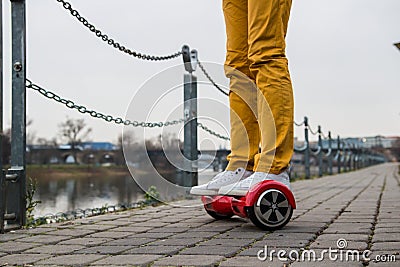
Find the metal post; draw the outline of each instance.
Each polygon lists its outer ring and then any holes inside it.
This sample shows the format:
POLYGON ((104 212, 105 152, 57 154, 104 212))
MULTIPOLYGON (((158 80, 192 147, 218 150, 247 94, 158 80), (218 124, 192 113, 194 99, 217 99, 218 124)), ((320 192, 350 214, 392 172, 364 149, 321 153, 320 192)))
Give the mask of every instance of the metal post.
POLYGON ((351 171, 355 169, 355 156, 353 148, 353 145, 352 148, 350 150, 350 157, 349 166, 349 170, 351 171))
POLYGON ((323 154, 322 135, 321 137, 322 133, 321 127, 322 126, 318 125, 318 145, 320 148, 320 153, 318 155, 319 174, 319 177, 322 177, 323 175, 323 154))
POLYGON ((6 185, 5 176, 3 172, 4 171, 1 171, 0 176, 0 234, 4 233, 4 226, 5 205, 6 197, 5 199, 6 193, 6 185))
POLYGON ((3 149, 2 145, 3 133, 3 14, 2 1, 0 0, 0 233, 4 233, 4 225, 5 203, 5 178, 2 171, 3 167, 2 157, 3 153, 2 154, 3 149))
MULTIPOLYGON (((2 155, 2 146, 3 126, 3 48, 3 14, 2 1, 0 1, 0 155, 2 155)), ((2 159, 0 156, 0 166, 2 170, 2 159)))
POLYGON ((358 170, 359 168, 359 146, 357 143, 355 146, 355 151, 354 166, 354 170, 358 170))
POLYGON ((12 22, 12 112, 11 168, 8 172, 12 177, 7 187, 7 217, 13 221, 8 221, 8 224, 20 227, 26 224, 26 176, 25 172, 26 132, 26 90, 25 86, 26 76, 26 25, 25 0, 11 0, 12 22))
POLYGON ((341 140, 340 142, 340 137, 338 134, 337 141, 337 154, 338 152, 337 156, 338 154, 337 163, 337 169, 338 173, 341 173, 341 157, 340 144, 341 140))
POLYGON ((192 73, 195 71, 197 63, 197 52, 194 50, 190 51, 189 46, 184 46, 182 50, 183 52, 183 57, 185 65, 185 69, 188 73, 184 75, 184 116, 185 120, 184 131, 184 155, 187 160, 187 164, 185 166, 185 171, 183 174, 183 181, 182 186, 189 187, 196 186, 198 183, 198 167, 196 162, 198 158, 197 135, 197 77, 192 73))
POLYGON ((365 166, 365 149, 362 145, 360 148, 360 157, 359 155, 360 159, 360 168, 364 168, 365 166))
POLYGON ((311 177, 310 172, 310 148, 308 132, 308 118, 306 117, 304 117, 305 133, 305 138, 306 148, 304 156, 305 166, 305 173, 306 179, 309 179, 311 177))
POLYGON ((355 149, 356 156, 355 159, 355 170, 361 169, 360 168, 360 148, 359 144, 356 144, 355 149))
POLYGON ((347 160, 347 150, 348 150, 346 146, 347 145, 345 141, 343 144, 343 160, 344 172, 347 172, 348 171, 347 160))
POLYGON ((333 174, 332 161, 332 142, 331 133, 329 130, 328 135, 328 144, 330 153, 329 156, 328 161, 329 175, 332 175, 333 174))

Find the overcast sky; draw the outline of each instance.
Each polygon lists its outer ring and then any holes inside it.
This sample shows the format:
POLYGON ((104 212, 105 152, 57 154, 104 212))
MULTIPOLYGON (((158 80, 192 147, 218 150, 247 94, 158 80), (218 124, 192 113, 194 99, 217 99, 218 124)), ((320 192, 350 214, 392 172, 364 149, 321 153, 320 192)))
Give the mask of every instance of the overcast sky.
MULTIPOLYGON (((319 123, 325 131, 331 130, 333 135, 349 136, 400 135, 400 52, 392 44, 400 40, 400 0, 294 0, 287 39, 287 52, 295 92, 295 119, 300 122, 306 114, 315 129, 319 123)), ((55 0, 27 1, 28 77, 36 83, 78 103, 106 114, 124 116, 133 97, 149 78, 167 68, 181 63, 181 58, 161 63, 150 62, 134 59, 106 45, 80 24, 55 0)), ((86 18, 104 32, 129 48, 145 53, 160 55, 178 51, 184 43, 197 49, 202 61, 223 64, 225 56, 225 30, 220 0, 118 0, 71 0, 72 5, 86 18)), ((90 139, 97 141, 116 141, 123 128, 70 110, 29 90, 27 96, 28 118, 34 120, 30 130, 40 137, 50 138, 57 135, 57 125, 67 117, 84 118, 93 131, 90 139)), ((10 127, 10 72, 10 15, 10 1, 3 1, 5 41, 5 127, 10 127)), ((210 86, 200 86, 199 96, 216 100, 227 105, 227 99, 210 86)), ((210 72, 220 84, 227 85, 228 81, 223 76, 222 65, 210 65, 210 72)), ((159 117, 153 113, 150 119, 163 120, 171 107, 161 104, 159 117)), ((228 109, 215 110, 216 118, 226 124, 228 120, 228 109)), ((199 113, 210 117, 212 107, 200 102, 199 113)), ((172 99, 173 107, 178 107, 182 102, 179 91, 178 96, 172 99)), ((181 75, 170 75, 176 85, 181 84, 181 75)), ((152 92, 148 91, 148 99, 144 93, 142 101, 152 101, 152 92)), ((296 128, 296 135, 302 140, 302 128, 296 128)), ((142 119, 138 112, 138 117, 130 113, 129 119, 142 119)), ((217 131, 223 132, 222 127, 215 127, 217 131)), ((197 71, 200 80, 202 75, 197 71)))

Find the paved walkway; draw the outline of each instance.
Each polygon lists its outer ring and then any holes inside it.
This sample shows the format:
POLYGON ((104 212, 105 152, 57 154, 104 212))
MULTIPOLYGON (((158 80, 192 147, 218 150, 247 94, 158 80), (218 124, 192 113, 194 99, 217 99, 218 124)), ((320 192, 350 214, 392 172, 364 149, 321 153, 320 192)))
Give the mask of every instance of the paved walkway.
POLYGON ((0 236, 0 265, 53 266, 73 265, 78 266, 258 266, 357 266, 400 266, 400 182, 398 164, 385 164, 349 173, 293 183, 298 209, 294 211, 293 219, 284 229, 270 233, 261 231, 246 220, 235 217, 229 220, 217 221, 208 216, 200 205, 200 199, 177 202, 175 207, 169 206, 150 207, 140 210, 134 210, 88 218, 60 224, 52 224, 28 230, 20 230, 0 236), (371 260, 379 257, 389 259, 392 255, 397 262, 375 262, 371 260), (370 261, 363 261, 362 252, 370 261), (303 256, 295 257, 304 249, 303 256), (337 250, 329 254, 329 248, 337 250), (291 256, 292 260, 282 258, 291 256), (357 255, 361 258, 357 262, 357 255))

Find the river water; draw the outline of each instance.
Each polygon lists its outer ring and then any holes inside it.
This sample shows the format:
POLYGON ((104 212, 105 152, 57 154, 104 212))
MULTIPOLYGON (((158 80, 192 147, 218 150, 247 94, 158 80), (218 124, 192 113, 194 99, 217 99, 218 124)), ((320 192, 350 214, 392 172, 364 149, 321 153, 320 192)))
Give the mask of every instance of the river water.
MULTIPOLYGON (((37 182, 37 189, 34 195, 34 199, 42 202, 34 209, 34 216, 37 217, 80 209, 97 208, 124 203, 134 203, 144 199, 144 194, 131 177, 132 176, 123 176, 104 177, 97 176, 79 177, 80 178, 60 177, 53 179, 47 177, 41 178, 36 178, 37 182)), ((199 174, 199 184, 204 183, 216 174, 211 170, 207 170, 199 174)))
POLYGON ((133 179, 129 176, 101 177, 91 176, 93 177, 65 178, 58 178, 53 180, 37 178, 37 191, 35 192, 34 199, 42 202, 34 209, 34 215, 39 217, 45 215, 52 214, 80 209, 93 208, 99 208, 108 205, 113 205, 121 203, 134 203, 144 198, 143 192, 135 183, 133 179))

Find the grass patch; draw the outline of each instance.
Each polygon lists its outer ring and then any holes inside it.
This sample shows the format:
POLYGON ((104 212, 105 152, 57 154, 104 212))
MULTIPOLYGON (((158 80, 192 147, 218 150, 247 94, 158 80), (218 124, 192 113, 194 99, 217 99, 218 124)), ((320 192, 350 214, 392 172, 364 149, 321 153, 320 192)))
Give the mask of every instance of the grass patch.
POLYGON ((49 178, 54 179, 79 178, 84 178, 94 176, 126 176, 130 175, 128 168, 125 166, 103 166, 81 165, 27 165, 27 175, 31 177, 39 177, 43 179, 49 178))

